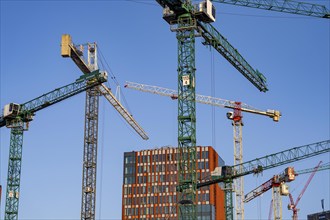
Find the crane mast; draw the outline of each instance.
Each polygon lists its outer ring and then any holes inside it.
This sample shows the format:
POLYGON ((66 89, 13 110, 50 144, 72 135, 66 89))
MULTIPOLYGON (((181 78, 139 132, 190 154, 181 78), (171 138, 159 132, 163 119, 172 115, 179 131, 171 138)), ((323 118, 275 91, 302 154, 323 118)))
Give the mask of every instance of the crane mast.
POLYGON ((5 106, 4 113, 0 118, 0 127, 5 127, 11 128, 9 155, 6 196, 5 213, 4 219, 13 220, 18 219, 18 213, 20 192, 21 172, 22 159, 23 137, 24 131, 28 130, 30 120, 31 122, 36 112, 75 95, 99 85, 103 82, 107 81, 107 73, 99 73, 99 71, 94 71, 92 73, 82 76, 75 82, 52 91, 20 105, 19 104, 11 103, 5 106))
MULTIPOLYGON (((82 187, 81 212, 81 219, 87 220, 91 220, 95 219, 96 186, 97 149, 98 145, 98 120, 99 98, 100 94, 98 88, 92 88, 86 91, 85 112, 84 144, 83 158, 82 187)), ((96 43, 88 44, 87 52, 88 50, 88 69, 91 71, 98 69, 97 64, 97 48, 96 43)))
MULTIPOLYGON (((238 168, 240 172, 242 172, 243 166, 239 165, 243 163, 243 154, 242 131, 242 127, 243 125, 241 109, 241 102, 235 102, 235 108, 233 113, 233 117, 230 117, 231 114, 229 112, 228 118, 233 121, 232 122, 234 139, 233 138, 234 146, 234 165, 238 165, 238 168)), ((244 191, 244 176, 234 179, 234 185, 235 199, 236 199, 235 203, 235 207, 236 219, 244 219, 244 205, 243 201, 244 191)), ((226 199, 225 204, 226 202, 226 207, 231 208, 232 204, 231 200, 227 201, 226 199)), ((226 194, 231 194, 232 196, 232 192, 228 191, 225 191, 226 194)), ((227 196, 225 197, 230 199, 231 197, 227 196)))
MULTIPOLYGON (((145 141, 149 138, 142 128, 121 104, 104 84, 86 91, 85 116, 84 141, 83 166, 82 188, 81 211, 81 220, 94 220, 95 218, 96 185, 97 163, 97 152, 98 130, 99 97, 100 95, 104 96, 126 121, 145 141)), ((83 45, 75 46, 72 42, 71 36, 67 34, 62 35, 61 52, 62 57, 70 57, 82 72, 86 74, 94 70, 98 69, 97 48, 96 43, 87 43, 87 62, 85 61, 84 56, 83 45)))

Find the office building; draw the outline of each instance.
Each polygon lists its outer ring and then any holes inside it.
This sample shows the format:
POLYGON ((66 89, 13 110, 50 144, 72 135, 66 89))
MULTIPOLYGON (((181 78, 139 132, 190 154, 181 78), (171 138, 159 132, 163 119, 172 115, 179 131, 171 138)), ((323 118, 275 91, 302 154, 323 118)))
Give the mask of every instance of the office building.
MULTIPOLYGON (((178 212, 177 208, 178 196, 176 188, 178 182, 177 163, 177 157, 178 149, 173 147, 161 147, 163 148, 129 152, 124 152, 124 160, 122 198, 122 219, 138 219, 143 220, 151 219, 155 220, 162 219, 166 219, 171 220, 178 219, 178 212)), ((198 213, 198 219, 205 220, 225 219, 224 198, 224 192, 217 183, 213 185, 203 187, 197 191, 198 201, 197 209, 198 213)), ((210 146, 206 147, 197 147, 197 177, 199 181, 210 178, 210 174, 215 167, 224 165, 224 162, 214 149, 210 146)))

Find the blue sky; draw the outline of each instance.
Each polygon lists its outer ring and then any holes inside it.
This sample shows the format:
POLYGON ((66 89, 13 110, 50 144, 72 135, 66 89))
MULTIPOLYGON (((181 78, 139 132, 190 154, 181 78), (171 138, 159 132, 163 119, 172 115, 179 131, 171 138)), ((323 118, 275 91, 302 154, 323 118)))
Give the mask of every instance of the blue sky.
MULTIPOLYGON (((176 89, 177 85, 177 42, 167 23, 163 20, 161 7, 154 1, 5 1, 1 0, 1 62, 0 103, 2 107, 9 102, 23 103, 49 91, 72 82, 82 74, 71 60, 62 58, 60 54, 60 42, 62 33, 70 34, 76 44, 96 41, 117 80, 121 85, 132 114, 149 135, 150 139, 145 142, 129 128, 114 109, 104 98, 100 98, 99 149, 98 166, 97 219, 120 219, 123 153, 129 151, 147 149, 168 145, 177 146, 177 107, 176 102, 164 97, 124 89, 125 80, 176 89)), ((330 24, 328 20, 265 11, 215 3, 217 10, 217 21, 213 24, 243 56, 251 65, 267 77, 269 88, 268 93, 261 93, 219 54, 202 45, 200 39, 196 39, 196 89, 198 94, 211 95, 211 86, 215 87, 214 96, 230 100, 241 101, 262 110, 271 109, 281 110, 283 116, 277 124, 270 119, 258 115, 244 114, 243 143, 245 161, 294 147, 329 139, 329 122, 330 24)), ((28 131, 24 133, 23 161, 19 219, 80 219, 83 139, 85 95, 81 94, 38 112, 28 131)), ((213 146, 228 165, 233 165, 233 133, 231 124, 226 117, 226 109, 216 108, 212 117, 212 107, 197 104, 197 144, 203 146, 213 146), (216 128, 212 129, 213 120, 216 128)), ((317 172, 299 204, 299 218, 306 218, 307 214, 321 211, 321 199, 325 200, 325 209, 330 210, 330 171, 317 172)), ((272 192, 268 192, 261 197, 245 205, 245 219, 267 219, 272 192)), ((0 128, 1 157, 0 182, 5 189, 6 183, 10 129, 0 128)), ((267 180, 273 175, 282 172, 286 165, 265 172, 260 176, 245 176, 245 189, 246 193, 267 180)), ((292 164, 298 170, 313 167, 320 161, 329 162, 329 153, 292 164)), ((290 184, 293 197, 297 197, 309 176, 303 175, 290 184)), ((286 208, 289 198, 283 197, 283 219, 290 219, 292 214, 286 208)), ((325 5, 330 8, 330 0, 306 1, 325 5)), ((0 219, 4 216, 4 203, 2 201, 0 219)), ((113 92, 116 84, 110 82, 113 92)), ((6 197, 3 191, 2 200, 6 197)))

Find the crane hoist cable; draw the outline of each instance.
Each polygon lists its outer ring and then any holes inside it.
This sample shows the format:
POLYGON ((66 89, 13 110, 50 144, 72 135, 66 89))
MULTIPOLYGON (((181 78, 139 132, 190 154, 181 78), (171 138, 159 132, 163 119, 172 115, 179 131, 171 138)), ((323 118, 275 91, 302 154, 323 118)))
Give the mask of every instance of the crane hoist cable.
POLYGON ((105 104, 104 106, 105 101, 106 100, 102 99, 102 112, 103 120, 101 120, 100 132, 101 134, 100 147, 101 147, 100 170, 100 188, 98 197, 99 201, 99 219, 102 219, 102 204, 103 186, 103 176, 104 158, 104 137, 105 119, 106 114, 105 113, 105 104))
MULTIPOLYGON (((117 86, 121 87, 120 84, 117 79, 116 75, 115 75, 110 67, 110 66, 102 52, 99 46, 97 46, 98 48, 98 50, 101 56, 101 60, 99 60, 103 63, 102 61, 104 60, 105 65, 104 66, 105 70, 108 71, 111 76, 110 78, 115 84, 117 86)), ((124 103, 124 105, 127 109, 129 112, 133 114, 133 113, 130 108, 127 101, 125 96, 123 92, 120 90, 119 89, 121 97, 124 103)), ((119 101, 121 101, 120 99, 119 101)))
MULTIPOLYGON (((215 70, 214 53, 214 49, 213 51, 211 47, 210 50, 211 48, 211 83, 211 96, 214 97, 215 97, 215 70)), ((211 115, 212 123, 212 144, 214 148, 216 145, 216 135, 215 116, 216 118, 215 111, 215 106, 213 105, 211 106, 212 116, 211 115)))

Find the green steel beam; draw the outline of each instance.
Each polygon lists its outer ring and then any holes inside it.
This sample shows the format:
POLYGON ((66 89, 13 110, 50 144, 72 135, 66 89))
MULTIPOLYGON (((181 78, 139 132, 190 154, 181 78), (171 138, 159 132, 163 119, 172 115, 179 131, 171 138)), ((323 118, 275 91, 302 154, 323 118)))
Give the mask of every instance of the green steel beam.
POLYGON ((224 185, 225 197, 225 212, 226 220, 232 220, 234 219, 233 214, 233 196, 233 185, 231 180, 227 181, 226 181, 224 185))
POLYGON ((28 102, 21 105, 20 112, 16 118, 7 119, 2 116, 0 120, 2 128, 5 125, 11 129, 11 133, 8 168, 5 213, 5 220, 18 220, 18 215, 20 188, 21 168, 22 158, 23 136, 23 131, 27 130, 27 126, 26 123, 30 120, 32 120, 31 116, 33 116, 35 112, 73 96, 101 84, 103 82, 107 81, 107 76, 96 71, 89 74, 82 76, 73 83, 54 90, 28 102))
POLYGON ((257 70, 254 70, 251 66, 241 55, 236 48, 235 48, 228 42, 226 38, 221 35, 211 24, 198 21, 198 25, 201 29, 201 34, 205 41, 204 44, 212 46, 216 50, 228 61, 245 77, 258 89, 263 92, 269 91, 268 90, 266 82, 266 77, 261 73, 257 70))
MULTIPOLYGON (((314 156, 325 153, 330 151, 330 140, 314 143, 290 149, 277 153, 269 155, 249 161, 242 163, 243 168, 242 172, 237 172, 233 175, 236 177, 254 173, 262 172, 262 171, 286 164, 300 160, 314 156)), ((237 166, 232 166, 232 170, 238 170, 239 165, 235 165, 237 166)))
MULTIPOLYGON (((27 102, 20 105, 20 112, 18 116, 23 121, 29 121, 29 116, 33 116, 35 112, 36 112, 61 101, 73 96, 97 85, 99 85, 103 82, 107 81, 107 77, 101 73, 100 74, 98 70, 91 73, 82 76, 73 83, 56 89, 52 91, 42 95, 32 100, 27 102)), ((6 121, 10 122, 2 116, 0 118, 0 127, 6 126, 6 121)))
POLYGON ((229 172, 222 176, 216 177, 212 180, 203 182, 198 184, 197 188, 223 182, 223 181, 233 179, 242 176, 250 174, 257 174, 265 170, 273 168, 279 166, 294 162, 314 156, 330 152, 330 140, 325 140, 327 141, 322 141, 298 147, 296 147, 283 151, 269 155, 249 161, 233 166, 227 166, 229 172), (242 171, 238 170, 239 166, 242 166, 242 171))
POLYGON ((330 19, 330 11, 325 6, 303 2, 299 2, 290 0, 212 0, 213 2, 224 3, 234 5, 254 8, 266 10, 273 11, 288 13, 300 15, 317 17, 330 19))
POLYGON ((195 95, 195 25, 194 21, 189 14, 179 17, 176 32, 177 32, 178 48, 178 138, 179 160, 178 165, 179 181, 178 185, 179 201, 179 219, 187 219, 192 220, 197 219, 196 191, 197 191, 196 142, 196 118, 195 95))
MULTIPOLYGON (((295 170, 295 175, 299 175, 313 172, 315 169, 315 167, 307 169, 296 171, 295 170)), ((317 171, 321 171, 325 170, 330 169, 330 163, 325 163, 327 164, 320 165, 317 170, 317 171)))
POLYGON ((73 83, 70 84, 54 90, 35 99, 25 103, 21 106, 23 111, 34 112, 38 111, 44 108, 75 95, 95 86, 107 81, 107 77, 106 79, 100 72, 99 74, 99 70, 97 70, 93 72, 86 75, 83 75, 73 83))

